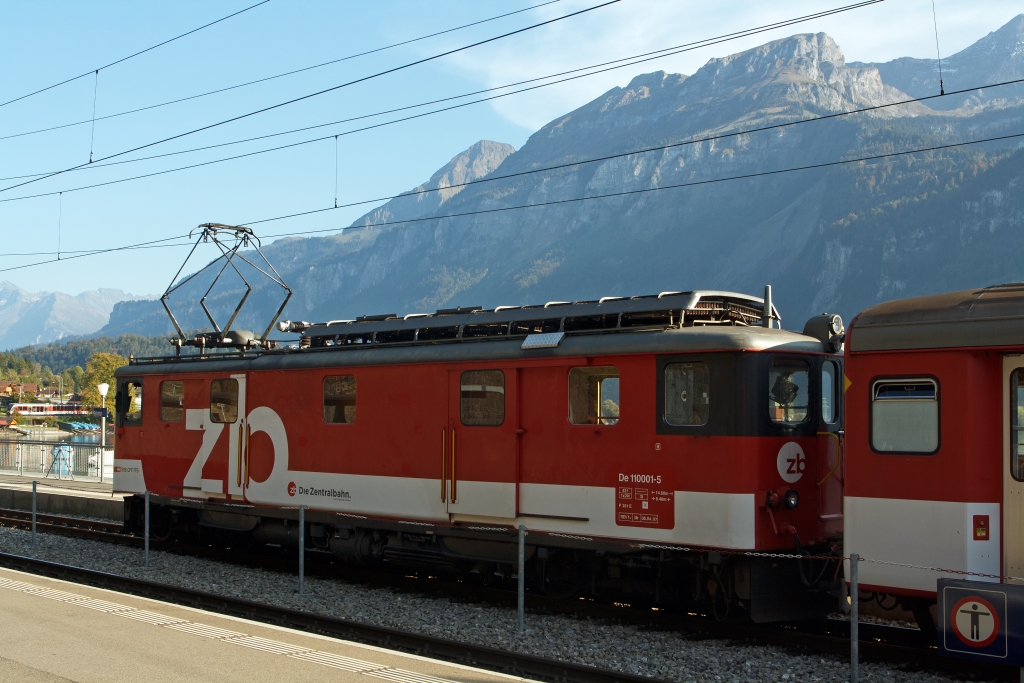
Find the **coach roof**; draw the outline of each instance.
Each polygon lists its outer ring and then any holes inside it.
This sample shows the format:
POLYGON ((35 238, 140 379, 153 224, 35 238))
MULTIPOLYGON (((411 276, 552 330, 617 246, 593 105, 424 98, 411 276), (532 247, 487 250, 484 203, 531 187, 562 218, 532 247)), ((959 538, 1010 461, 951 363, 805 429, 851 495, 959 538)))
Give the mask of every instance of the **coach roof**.
POLYGON ((984 288, 891 301, 868 308, 855 318, 848 336, 848 347, 851 352, 886 350, 973 347, 1000 347, 1024 345, 1024 283, 1013 283, 984 288))

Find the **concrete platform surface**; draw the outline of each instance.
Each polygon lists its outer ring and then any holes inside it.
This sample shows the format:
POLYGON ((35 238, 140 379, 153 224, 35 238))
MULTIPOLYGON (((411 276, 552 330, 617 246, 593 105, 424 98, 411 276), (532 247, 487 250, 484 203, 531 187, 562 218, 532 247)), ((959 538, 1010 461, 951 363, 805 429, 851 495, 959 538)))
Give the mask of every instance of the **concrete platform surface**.
POLYGON ((320 636, 89 587, 0 568, 0 621, 3 625, 3 645, 0 649, 0 681, 58 682, 183 681, 259 683, 263 681, 375 683, 516 683, 524 679, 320 636))
POLYGON ((38 490, 53 490, 76 496, 110 498, 112 494, 112 482, 108 481, 101 483, 97 481, 81 480, 74 480, 66 478, 58 479, 53 477, 47 478, 40 476, 26 476, 5 473, 0 475, 0 487, 22 490, 26 489, 31 490, 32 480, 36 481, 38 490))
MULTIPOLYGON (((37 480, 37 510, 40 514, 71 515, 90 517, 122 523, 124 516, 123 494, 113 495, 110 485, 102 485, 91 483, 91 488, 72 488, 76 482, 54 482, 37 480), (107 487, 104 491, 100 486, 107 487)), ((28 511, 32 509, 32 479, 18 476, 0 475, 0 508, 28 511)), ((89 487, 90 483, 86 482, 82 486, 89 487)))

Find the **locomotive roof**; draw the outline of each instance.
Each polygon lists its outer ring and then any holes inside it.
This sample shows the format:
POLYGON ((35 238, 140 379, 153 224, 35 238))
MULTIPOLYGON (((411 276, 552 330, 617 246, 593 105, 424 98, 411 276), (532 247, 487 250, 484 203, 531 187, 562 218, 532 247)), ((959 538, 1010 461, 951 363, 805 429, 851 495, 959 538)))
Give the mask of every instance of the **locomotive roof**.
POLYGON ((764 350, 822 353, 822 343, 815 338, 779 329, 760 327, 763 299, 729 292, 702 291, 578 302, 553 302, 536 306, 458 309, 441 310, 431 314, 368 316, 352 321, 334 321, 306 326, 302 348, 152 359, 139 358, 118 371, 117 375, 251 369, 278 369, 439 362, 493 361, 573 356, 712 351, 764 350), (529 349, 528 338, 551 334, 558 338, 552 346, 529 349))
POLYGON ((1024 346, 1024 283, 1012 283, 997 286, 891 301, 868 308, 857 316, 847 337, 850 351, 863 351, 938 348, 1024 346))

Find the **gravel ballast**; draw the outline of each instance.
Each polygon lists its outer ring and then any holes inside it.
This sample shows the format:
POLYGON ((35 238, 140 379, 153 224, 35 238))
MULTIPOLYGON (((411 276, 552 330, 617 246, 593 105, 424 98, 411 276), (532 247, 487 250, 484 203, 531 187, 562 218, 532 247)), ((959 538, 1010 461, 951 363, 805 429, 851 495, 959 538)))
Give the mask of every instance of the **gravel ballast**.
MULTIPOLYGON (((297 578, 293 575, 161 552, 151 552, 149 568, 143 567, 142 549, 40 533, 34 549, 29 531, 0 527, 0 551, 136 578, 154 581, 357 621, 587 665, 680 682, 738 683, 742 682, 849 681, 849 665, 842 657, 804 654, 782 648, 718 640, 696 640, 681 632, 663 631, 572 616, 527 613, 527 633, 517 633, 516 611, 505 606, 471 603, 307 576, 304 595, 297 595, 297 578)), ((872 682, 945 681, 953 679, 940 674, 904 671, 890 664, 861 662, 859 679, 872 682)))

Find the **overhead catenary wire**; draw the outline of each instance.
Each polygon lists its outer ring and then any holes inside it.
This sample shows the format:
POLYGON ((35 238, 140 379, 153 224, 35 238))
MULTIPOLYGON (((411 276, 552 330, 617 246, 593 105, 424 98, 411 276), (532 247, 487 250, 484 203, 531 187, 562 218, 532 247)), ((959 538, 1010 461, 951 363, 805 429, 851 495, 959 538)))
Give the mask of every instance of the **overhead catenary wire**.
MULTIPOLYGON (((878 154, 775 170, 750 173, 662 186, 528 204, 393 221, 383 221, 369 225, 298 231, 263 235, 263 239, 332 233, 403 225, 478 215, 482 215, 621 197, 763 177, 893 158, 993 142, 1024 138, 1024 132, 902 151, 878 154)), ((174 247, 192 247, 192 242, 166 243, 178 240, 188 239, 190 235, 180 235, 131 245, 79 252, 65 260, 128 250, 174 247)), ((249 221, 236 225, 250 226, 333 211, 334 207, 327 207, 269 218, 249 221)), ((56 262, 56 258, 0 269, 0 273, 23 269, 56 262)), ((24 255, 45 255, 44 251, 24 255)))
POLYGON ((563 0, 548 0, 538 4, 458 26, 335 59, 269 76, 201 93, 159 103, 111 114, 98 118, 88 119, 19 133, 0 136, 0 140, 28 136, 86 124, 96 120, 107 120, 197 99, 297 74, 380 52, 497 20, 557 3, 563 0))
MULTIPOLYGON (((102 157, 100 161, 115 158, 175 140, 310 99, 360 83, 442 58, 454 54, 571 18, 621 2, 623 0, 607 0, 598 4, 548 20, 439 53, 365 76, 354 79, 337 85, 238 115, 138 146, 102 157)), ((77 169, 86 164, 80 164, 41 177, 28 180, 0 189, 3 192, 77 169)))
MULTIPOLYGON (((569 70, 466 93, 314 125, 226 142, 213 144, 166 153, 79 167, 70 172, 89 170, 111 166, 135 163, 252 142, 365 119, 451 101, 573 74, 579 75, 511 92, 480 99, 341 133, 346 135, 394 124, 485 102, 615 70, 746 37, 824 17, 880 3, 885 0, 862 0, 856 3, 696 41, 569 70)), ((47 172, 4 177, 0 181, 34 178, 55 174, 55 170, 47 172)), ((328 138, 326 137, 306 141, 304 145, 328 138)))
MULTIPOLYGON (((955 91, 938 95, 930 95, 809 118, 695 138, 588 159, 577 160, 511 174, 492 176, 438 188, 418 189, 414 191, 338 204, 336 208, 345 208, 446 190, 502 180, 642 154, 756 133, 782 129, 798 125, 824 121, 886 109, 979 90, 990 89, 1024 83, 1024 78, 955 91)), ((325 136, 317 138, 227 157, 129 177, 62 190, 62 192, 74 192, 128 182, 250 157, 270 152, 293 148, 329 139, 336 136, 325 136)), ((55 195, 58 191, 0 199, 0 203, 26 200, 55 195)))
POLYGON ((29 93, 0 103, 1 107, 23 100, 85 77, 91 74, 104 70, 168 44, 239 15, 269 2, 271 0, 262 0, 260 2, 201 26, 119 59, 99 67, 91 69, 83 73, 48 86, 41 88, 29 93))
MULTIPOLYGON (((375 223, 359 226, 267 235, 263 237, 269 238, 351 230, 369 229, 387 225, 394 225, 502 212, 506 211, 576 203, 586 201, 636 195, 676 189, 804 171, 936 151, 992 142, 1002 141, 1024 137, 1024 132, 1006 135, 903 151, 879 154, 776 170, 755 172, 721 178, 717 178, 609 193, 508 207, 501 207, 461 213, 375 223)), ((245 222, 237 225, 248 227, 254 225, 335 210, 334 206, 265 219, 245 222)))

